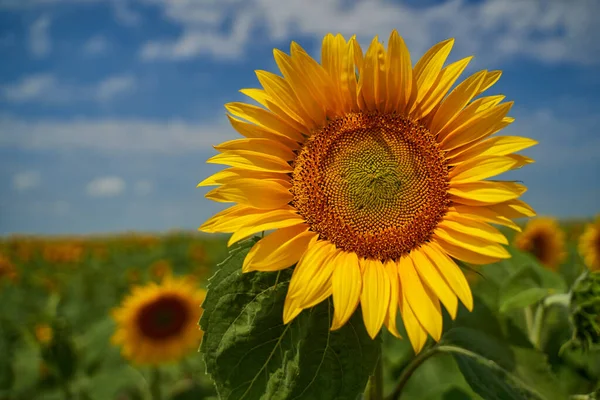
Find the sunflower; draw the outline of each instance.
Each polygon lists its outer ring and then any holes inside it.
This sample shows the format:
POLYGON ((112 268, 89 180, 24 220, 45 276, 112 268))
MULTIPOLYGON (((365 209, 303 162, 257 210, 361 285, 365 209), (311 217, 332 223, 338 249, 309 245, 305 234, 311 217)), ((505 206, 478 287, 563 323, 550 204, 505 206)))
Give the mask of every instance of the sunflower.
POLYGON ((0 255, 0 282, 5 276, 9 280, 13 282, 13 283, 17 281, 19 277, 17 270, 14 265, 9 258, 5 257, 1 252, 0 255))
POLYGON ((595 222, 587 225, 579 240, 579 250, 588 268, 593 271, 600 271, 600 216, 598 216, 595 222))
POLYGON ((53 337, 53 331, 52 327, 47 324, 39 324, 35 326, 35 336, 38 342, 44 345, 48 344, 52 341, 53 337))
POLYGON ((129 296, 123 300, 121 306, 113 311, 113 316, 118 326, 116 331, 112 338, 114 344, 122 346, 122 353, 124 357, 138 364, 150 364, 155 365, 180 359, 191 349, 197 347, 202 336, 197 324, 202 312, 200 307, 205 295, 205 291, 197 288, 189 280, 168 276, 159 284, 152 282, 145 286, 139 286, 134 288, 129 296))
POLYGON ((274 58, 283 76, 264 71, 255 71, 262 88, 240 90, 263 107, 239 102, 226 104, 230 123, 244 138, 214 146, 220 153, 206 162, 231 166, 206 179, 199 186, 218 186, 205 195, 211 200, 236 204, 213 216, 198 229, 203 231, 232 233, 229 245, 259 232, 275 230, 253 245, 243 264, 243 271, 276 271, 295 265, 284 306, 283 321, 287 324, 302 311, 332 296, 334 311, 331 329, 336 330, 346 323, 360 303, 367 332, 374 338, 384 323, 392 334, 399 337, 395 322, 400 312, 412 346, 418 353, 429 335, 439 341, 443 329, 440 301, 454 319, 459 300, 470 310, 474 304, 469 286, 455 259, 475 264, 485 264, 511 257, 504 247, 508 240, 491 223, 519 229, 511 219, 535 214, 529 206, 518 199, 527 189, 519 183, 485 179, 532 162, 528 157, 512 154, 537 143, 522 137, 499 137, 494 134, 514 120, 507 116, 513 102, 502 103, 504 96, 498 95, 475 98, 499 80, 500 71, 479 71, 449 91, 472 58, 466 58, 443 67, 454 42, 452 38, 434 46, 413 66, 403 39, 393 30, 386 49, 376 36, 364 55, 355 37, 347 41, 340 35, 328 34, 323 40, 320 64, 292 41, 290 55, 274 49, 274 58))
POLYGON ((533 219, 528 222, 524 230, 515 239, 515 246, 521 250, 528 252, 535 256, 543 265, 550 269, 555 270, 566 255, 565 250, 565 235, 555 219, 547 217, 533 219))

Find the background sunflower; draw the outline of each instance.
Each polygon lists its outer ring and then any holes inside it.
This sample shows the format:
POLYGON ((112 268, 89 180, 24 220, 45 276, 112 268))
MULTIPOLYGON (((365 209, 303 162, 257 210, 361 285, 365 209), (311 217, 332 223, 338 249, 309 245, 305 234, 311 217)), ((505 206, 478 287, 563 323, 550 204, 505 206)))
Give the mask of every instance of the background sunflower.
POLYGON ((565 258, 566 254, 565 249, 565 235, 555 218, 544 217, 530 220, 526 225, 523 232, 519 233, 515 239, 515 243, 516 247, 533 255, 545 266, 551 269, 556 270, 561 261, 565 258))
POLYGON ((590 270, 595 271, 600 270, 600 215, 594 222, 586 225, 584 231, 579 240, 579 250, 583 258, 585 263, 590 270))
POLYGON ((163 363, 177 361, 189 353, 191 349, 198 347, 202 334, 197 324, 202 312, 200 307, 205 295, 205 291, 198 288, 187 279, 167 276, 159 284, 153 283, 133 288, 131 294, 124 299, 120 307, 113 311, 113 315, 118 326, 112 338, 113 343, 122 347, 122 353, 124 357, 138 364, 158 365, 163 363))

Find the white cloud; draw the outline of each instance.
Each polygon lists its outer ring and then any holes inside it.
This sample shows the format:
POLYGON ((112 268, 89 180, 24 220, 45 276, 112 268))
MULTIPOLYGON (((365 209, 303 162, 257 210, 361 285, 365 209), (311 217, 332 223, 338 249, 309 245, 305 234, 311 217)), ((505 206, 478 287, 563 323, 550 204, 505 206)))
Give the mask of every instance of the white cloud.
POLYGON ((106 101, 111 99, 118 95, 130 92, 134 90, 136 85, 136 81, 134 77, 129 75, 125 75, 121 76, 116 76, 108 78, 102 81, 96 86, 95 90, 95 94, 96 98, 100 101, 106 101))
POLYGON ((97 178, 89 182, 86 187, 86 192, 89 196, 94 197, 112 197, 117 196, 121 194, 125 191, 126 185, 125 181, 122 178, 114 176, 106 176, 97 178))
POLYGON ((100 35, 97 35, 92 37, 86 41, 83 47, 83 51, 85 54, 95 56, 104 54, 108 51, 110 47, 109 43, 105 37, 100 35))
POLYGON ((133 26, 138 25, 141 21, 141 16, 137 13, 132 10, 130 6, 126 0, 113 0, 112 2, 114 15, 117 20, 124 25, 133 26))
POLYGON ((566 62, 580 64, 600 64, 600 42, 594 38, 600 37, 600 26, 595 19, 600 13, 600 3, 595 0, 580 0, 573 2, 550 0, 491 0, 475 3, 465 0, 452 0, 427 7, 414 8, 400 3, 383 0, 358 0, 351 5, 345 0, 289 0, 284 3, 278 0, 219 0, 191 1, 145 0, 160 5, 166 18, 183 26, 183 33, 176 40, 151 40, 142 47, 140 55, 145 60, 161 59, 178 60, 209 54, 218 57, 238 57, 244 54, 245 47, 258 37, 253 30, 259 27, 271 42, 280 42, 295 37, 307 36, 319 39, 328 32, 340 32, 348 36, 355 34, 366 44, 376 34, 386 41, 391 29, 397 28, 409 45, 412 52, 420 54, 437 41, 450 37, 456 37, 456 51, 462 54, 476 54, 479 58, 496 61, 519 57, 527 57, 550 63, 566 62))
POLYGON ((239 137, 223 118, 219 118, 220 123, 192 123, 179 120, 163 121, 115 119, 97 120, 90 119, 54 120, 48 119, 35 121, 0 115, 0 147, 15 147, 23 149, 48 150, 62 150, 91 149, 105 153, 125 152, 168 153, 173 154, 199 151, 208 149, 216 143, 239 137))
POLYGON ((18 103, 31 101, 46 97, 51 92, 53 97, 58 98, 58 85, 54 76, 50 74, 35 74, 24 77, 16 83, 0 87, 0 92, 3 98, 9 101, 18 103))
POLYGON ((15 174, 12 181, 14 189, 18 191, 23 191, 31 189, 38 187, 41 181, 40 173, 37 171, 26 171, 20 172, 15 174))
POLYGON ((66 82, 59 81, 54 75, 45 73, 26 76, 16 83, 0 86, 0 97, 7 101, 15 103, 36 102, 47 104, 57 104, 74 102, 105 101, 113 99, 118 96, 130 93, 136 89, 136 81, 134 77, 130 75, 117 75, 109 77, 99 82, 85 85, 77 85, 66 82))
POLYGON ((37 57, 44 57, 50 53, 52 46, 49 33, 49 29, 51 24, 51 20, 49 16, 45 15, 40 17, 31 24, 29 28, 29 49, 32 54, 37 57))
POLYGON ((143 196, 151 194, 154 190, 155 186, 153 181, 145 179, 143 180, 139 180, 135 183, 134 188, 134 192, 138 195, 143 196))

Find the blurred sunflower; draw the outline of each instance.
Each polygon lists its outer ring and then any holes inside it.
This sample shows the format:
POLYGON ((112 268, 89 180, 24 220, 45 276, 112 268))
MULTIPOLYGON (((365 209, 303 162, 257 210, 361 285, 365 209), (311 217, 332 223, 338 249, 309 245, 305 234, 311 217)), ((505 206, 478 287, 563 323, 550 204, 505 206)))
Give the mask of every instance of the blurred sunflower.
POLYGON ((530 220, 525 227, 524 231, 519 234, 515 239, 515 246, 521 250, 528 252, 535 256, 543 265, 550 269, 555 270, 566 255, 565 250, 565 235, 555 219, 547 217, 543 217, 530 220))
POLYGON ((587 225, 579 240, 579 250, 586 264, 590 270, 595 271, 600 270, 600 216, 598 216, 595 222, 587 225))
POLYGON ((205 291, 196 287, 190 280, 168 276, 159 284, 152 283, 134 288, 129 296, 123 300, 121 306, 113 311, 113 316, 118 325, 115 333, 111 339, 114 344, 122 346, 122 353, 124 357, 138 364, 145 364, 156 365, 177 360, 186 355, 188 351, 198 346, 202 335, 197 323, 202 313, 200 306, 205 296, 205 291))
POLYGON ((153 263, 150 267, 150 274, 154 279, 161 280, 167 276, 172 274, 172 268, 170 263, 166 260, 161 259, 153 263))
POLYGON ((374 338, 384 324, 397 337, 396 317, 399 310, 415 352, 421 350, 429 334, 438 341, 442 332, 441 302, 455 318, 459 298, 469 310, 474 305, 469 285, 453 258, 476 264, 485 264, 509 257, 506 237, 489 223, 504 225, 519 230, 511 219, 535 214, 529 206, 518 199, 527 189, 519 183, 485 179, 532 162, 528 157, 512 154, 537 143, 529 138, 492 136, 514 120, 507 116, 513 102, 502 103, 502 95, 475 98, 499 80, 500 71, 479 71, 450 91, 472 57, 444 66, 454 42, 452 38, 434 46, 413 66, 403 39, 393 30, 386 50, 375 36, 365 55, 354 37, 347 41, 340 35, 327 35, 323 41, 320 65, 297 44, 291 43, 291 56, 274 49, 274 57, 283 77, 264 71, 255 72, 263 88, 240 91, 264 107, 238 102, 226 104, 232 126, 245 138, 226 142, 215 147, 220 153, 207 162, 231 166, 201 182, 199 186, 219 186, 205 196, 217 202, 239 203, 213 216, 199 228, 206 232, 233 232, 228 245, 262 231, 276 230, 257 242, 244 260, 243 271, 277 271, 296 264, 284 306, 283 319, 287 324, 302 311, 332 296, 335 309, 331 329, 337 329, 344 325, 360 303, 367 332, 374 338))
POLYGON ((9 258, 5 256, 0 253, 0 280, 5 277, 9 280, 13 282, 13 283, 17 281, 19 276, 17 270, 14 265, 9 258))
POLYGON ((37 340, 40 344, 46 345, 50 343, 52 341, 53 337, 53 329, 47 324, 39 324, 35 326, 35 336, 37 340))

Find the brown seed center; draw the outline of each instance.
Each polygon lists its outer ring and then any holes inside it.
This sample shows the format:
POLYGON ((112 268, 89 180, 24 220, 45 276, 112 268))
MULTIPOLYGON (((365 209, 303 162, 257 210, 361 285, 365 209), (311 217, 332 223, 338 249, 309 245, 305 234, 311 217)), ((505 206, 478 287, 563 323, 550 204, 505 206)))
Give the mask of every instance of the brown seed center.
POLYGON ((424 127, 418 123, 396 114, 356 113, 331 121, 309 139, 300 151, 294 163, 292 183, 293 204, 321 239, 329 240, 343 250, 356 252, 359 256, 384 260, 396 259, 430 239, 433 231, 445 214, 449 205, 448 186, 448 167, 433 135, 424 127))
POLYGON ((137 320, 141 333, 148 338, 160 340, 169 338, 177 335, 182 331, 186 324, 189 317, 189 311, 183 300, 176 296, 164 296, 144 306, 139 312, 137 320))

